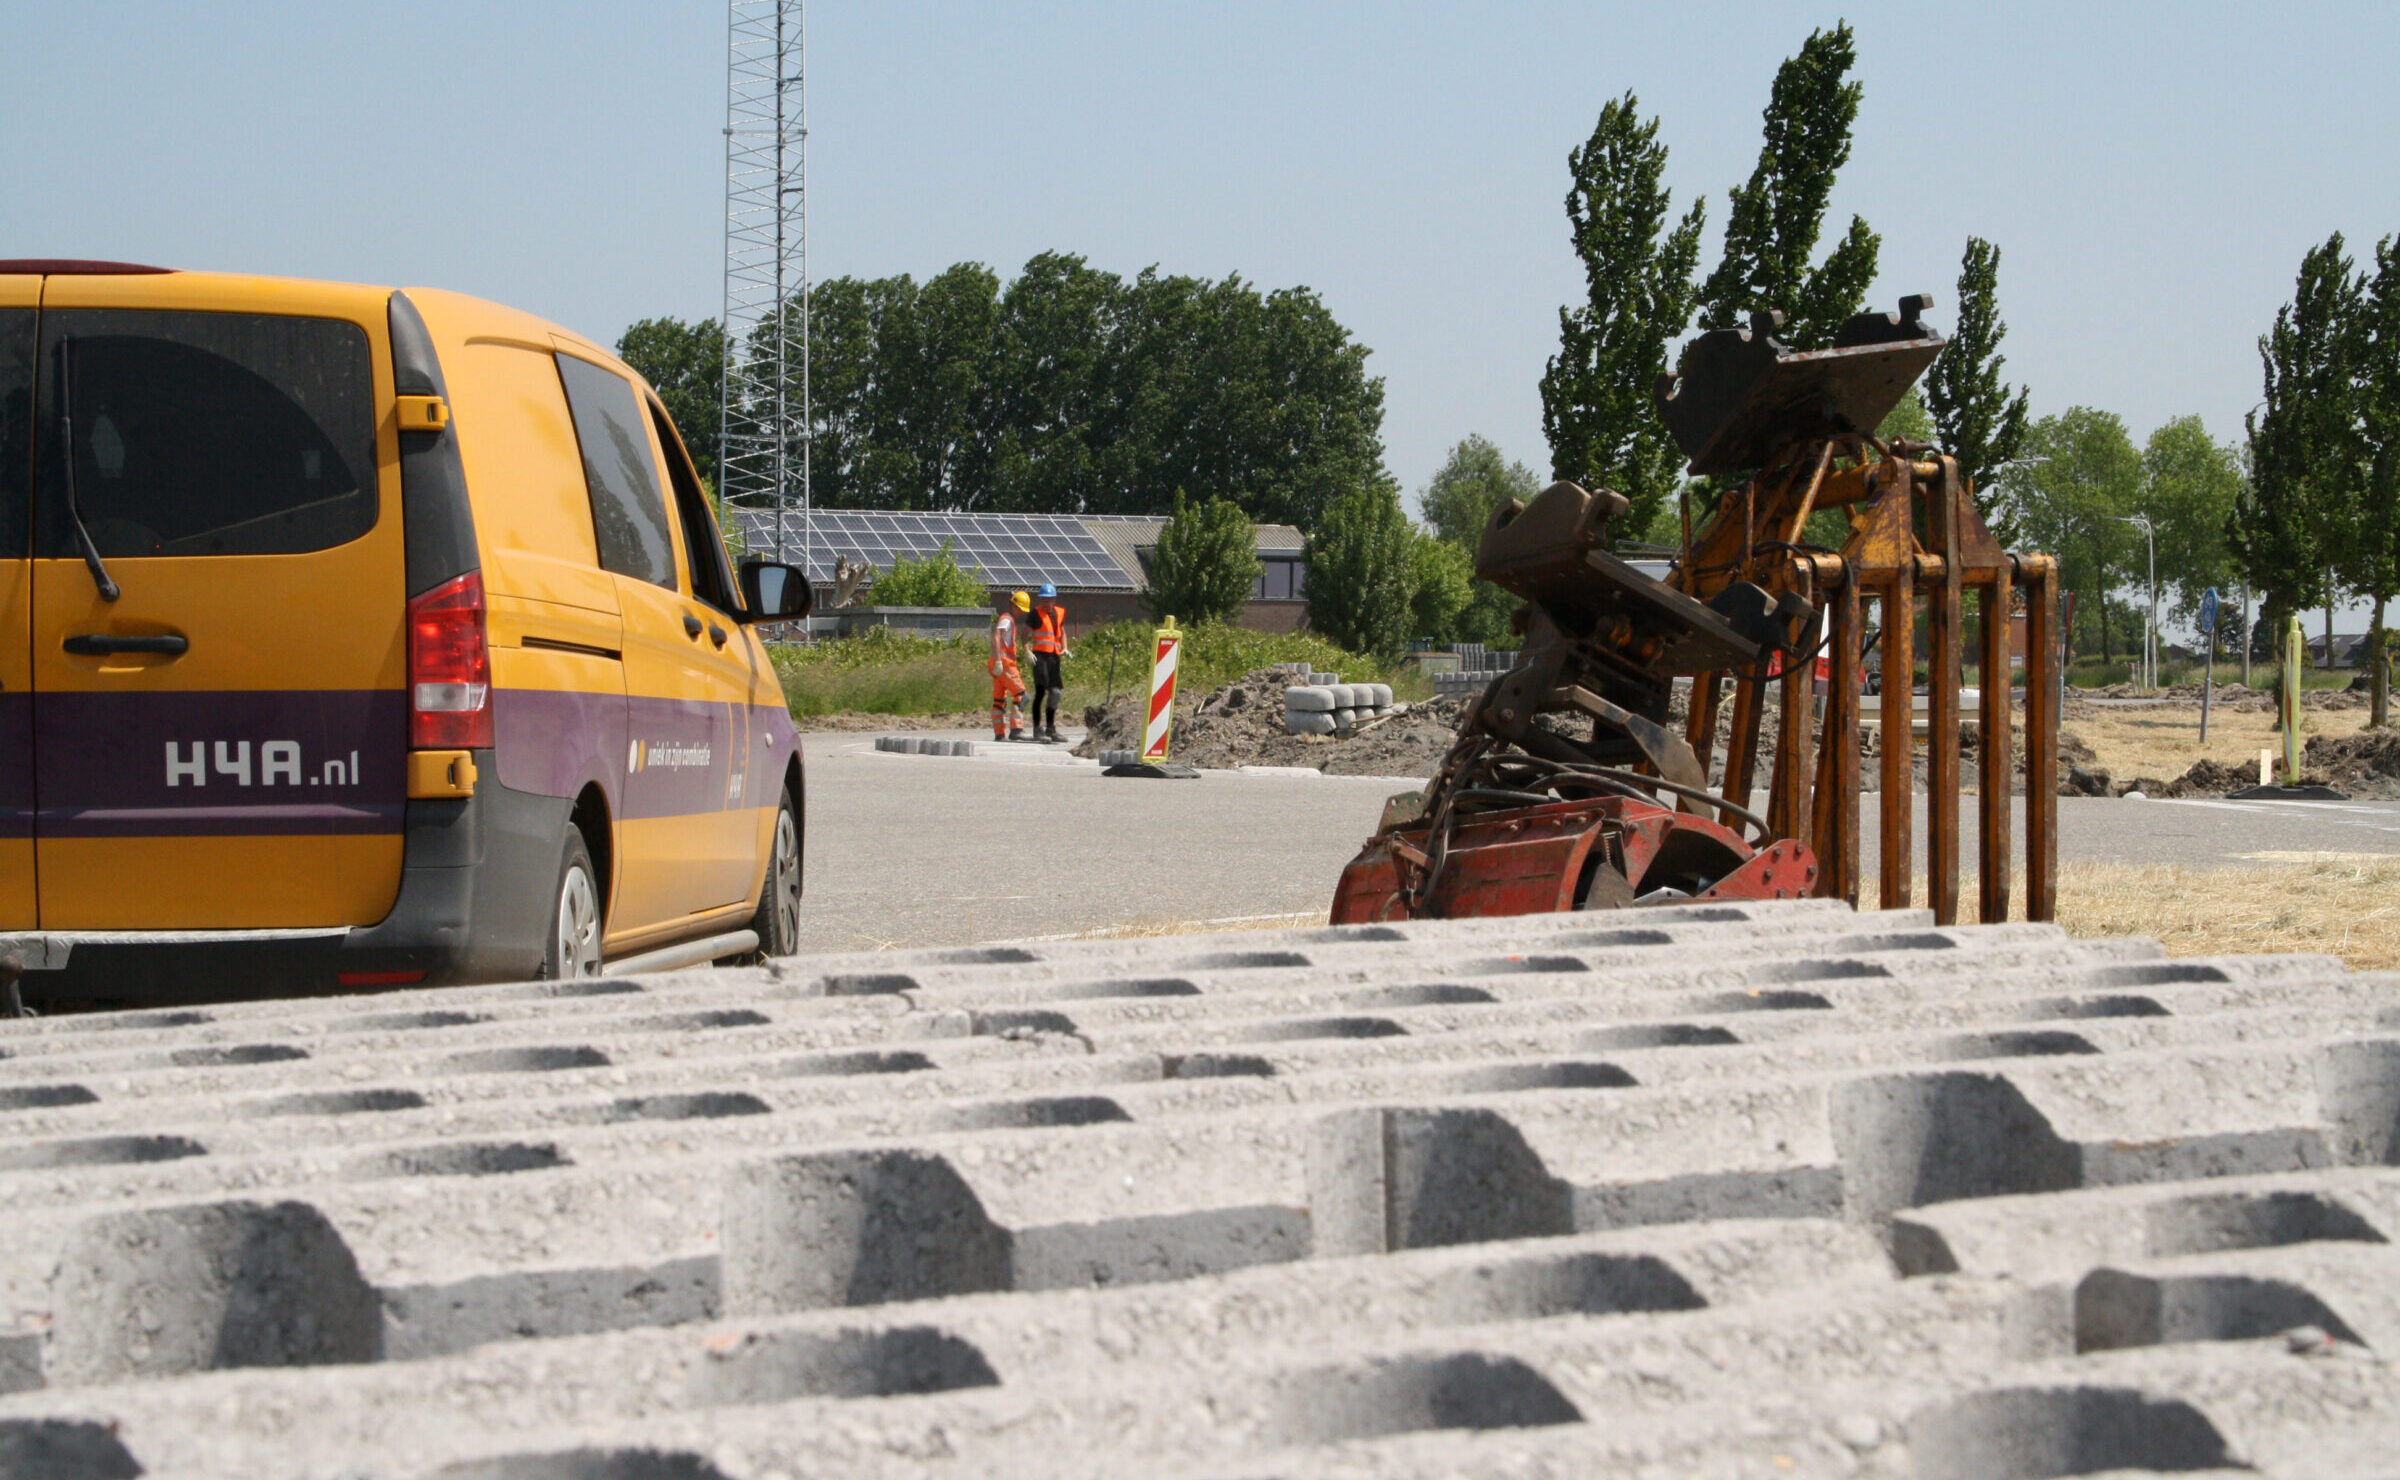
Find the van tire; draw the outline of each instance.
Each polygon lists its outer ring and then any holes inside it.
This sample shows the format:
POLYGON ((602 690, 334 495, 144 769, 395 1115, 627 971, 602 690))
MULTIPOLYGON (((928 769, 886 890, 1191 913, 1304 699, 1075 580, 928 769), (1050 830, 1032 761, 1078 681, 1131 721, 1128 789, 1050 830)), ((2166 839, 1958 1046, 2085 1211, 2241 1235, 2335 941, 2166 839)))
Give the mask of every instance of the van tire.
POLYGON ((602 913, 597 875, 580 829, 569 827, 554 891, 541 976, 546 980, 599 976, 602 968, 602 913))
POLYGON ((798 953, 802 839, 797 811, 787 788, 781 795, 758 907, 750 926, 758 937, 760 958, 786 957, 798 953))

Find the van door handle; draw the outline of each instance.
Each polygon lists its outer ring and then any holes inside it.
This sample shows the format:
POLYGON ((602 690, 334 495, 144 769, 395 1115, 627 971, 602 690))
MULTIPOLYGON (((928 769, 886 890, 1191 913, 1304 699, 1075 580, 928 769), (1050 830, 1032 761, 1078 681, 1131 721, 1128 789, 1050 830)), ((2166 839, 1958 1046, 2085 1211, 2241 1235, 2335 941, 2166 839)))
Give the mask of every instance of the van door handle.
POLYGON ((728 633, 726 629, 719 625, 711 623, 708 628, 709 634, 716 648, 723 649, 728 639, 728 633))
POLYGON ((689 638, 696 639, 701 635, 704 626, 697 617, 687 612, 682 619, 684 628, 689 638))
POLYGON ((62 645, 65 652, 78 656, 106 656, 130 653, 180 657, 189 650, 189 641, 184 635, 174 633, 145 636, 120 636, 92 633, 67 635, 62 645))

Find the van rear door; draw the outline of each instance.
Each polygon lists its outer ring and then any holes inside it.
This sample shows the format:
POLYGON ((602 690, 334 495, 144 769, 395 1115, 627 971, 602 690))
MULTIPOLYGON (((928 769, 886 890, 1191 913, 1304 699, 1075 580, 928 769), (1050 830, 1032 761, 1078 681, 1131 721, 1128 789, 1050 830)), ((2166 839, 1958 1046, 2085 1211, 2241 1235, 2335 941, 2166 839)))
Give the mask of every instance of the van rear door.
POLYGON ((36 314, 41 277, 0 272, 0 930, 27 930, 37 925, 32 828, 34 812, 31 669, 30 496, 36 314))
POLYGON ((137 278, 49 277, 38 332, 31 628, 39 924, 48 929, 225 929, 367 925, 387 915, 399 887, 405 784, 404 556, 385 295, 362 289, 173 274, 137 278))

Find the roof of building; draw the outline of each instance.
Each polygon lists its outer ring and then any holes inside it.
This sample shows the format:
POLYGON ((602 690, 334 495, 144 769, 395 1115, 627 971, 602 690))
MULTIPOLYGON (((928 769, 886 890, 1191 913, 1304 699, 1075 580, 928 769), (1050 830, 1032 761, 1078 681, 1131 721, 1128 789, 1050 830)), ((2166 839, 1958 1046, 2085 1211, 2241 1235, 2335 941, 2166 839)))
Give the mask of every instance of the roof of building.
MULTIPOLYGON (((1079 516, 1081 522, 1118 563, 1136 577, 1143 589, 1147 589, 1147 577, 1139 552, 1154 549, 1167 520, 1164 516, 1109 515, 1079 516)), ((1263 558, 1299 558, 1305 550, 1305 536, 1297 527, 1283 524, 1254 524, 1257 553, 1263 558)))
MULTIPOLYGON (((836 559, 845 555, 887 571, 896 558, 925 558, 947 546, 962 567, 980 571, 990 586, 1031 588, 1047 581, 1068 592, 1138 592, 1148 588, 1141 552, 1155 547, 1167 519, 1158 516, 929 513, 913 511, 818 509, 804 522, 796 512, 784 515, 784 549, 789 560, 805 564, 812 583, 832 583, 836 559)), ((1306 547, 1302 531, 1288 524, 1254 525, 1258 553, 1263 558, 1297 559, 1306 547)), ((762 554, 777 549, 774 516, 766 511, 736 510, 749 550, 762 554)))

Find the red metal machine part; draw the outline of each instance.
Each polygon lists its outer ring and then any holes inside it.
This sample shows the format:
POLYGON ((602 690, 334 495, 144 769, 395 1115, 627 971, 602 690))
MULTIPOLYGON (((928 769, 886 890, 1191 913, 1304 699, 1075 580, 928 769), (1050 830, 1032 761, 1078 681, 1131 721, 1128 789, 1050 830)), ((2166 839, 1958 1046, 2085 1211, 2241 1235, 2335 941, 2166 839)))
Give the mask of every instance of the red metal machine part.
POLYGON ((1436 860, 1427 856, 1424 829, 1380 834, 1342 874, 1332 913, 1333 924, 1366 923, 1421 914, 1443 918, 1522 914, 1622 906, 1641 894, 1670 887, 1693 899, 1794 898, 1813 893, 1819 871, 1810 850, 1788 839, 1753 852, 1725 827, 1632 798, 1610 797, 1482 813, 1452 828, 1446 847, 1447 859, 1421 911, 1412 901, 1436 860))
MULTIPOLYGON (((1607 524, 1627 507, 1620 495, 1556 483, 1527 506, 1502 505, 1479 543, 1476 574, 1524 598, 1520 661, 1467 707, 1454 748, 1423 792, 1399 795, 1337 886, 1332 922, 1531 913, 1701 899, 1859 896, 1860 682, 1866 602, 1885 618, 1885 670, 1913 676, 1919 613, 1930 637, 1927 830, 1932 907, 1943 924, 1958 917, 1963 596, 1980 593, 1982 714, 2010 715, 2008 613, 2024 603, 2026 915, 2054 915, 2057 683, 2055 562, 2003 551, 1982 523, 1956 461, 1870 433, 1937 355, 1943 340, 1919 322, 1921 295, 1893 314, 1858 314, 1824 351, 1795 352, 1773 340, 1779 314, 1701 336, 1658 388, 1657 408, 1701 477, 1740 478, 1695 531, 1687 511, 1682 555, 1667 582, 1654 581, 1611 553, 1607 524), (1812 514, 1840 510, 1848 531, 1840 549, 1803 543, 1812 514), (1822 715, 1817 716, 1809 660, 1824 650, 1830 674, 1822 715), (1708 788, 1727 683, 1732 693, 1717 792, 1708 788), (1676 679, 1691 685, 1680 734, 1668 724, 1676 679), (1771 775, 1765 816, 1746 807, 1761 772, 1771 775), (1770 693, 1780 715, 1770 744, 1760 745, 1770 693)), ((1902 681, 1882 744, 1883 904, 1907 905, 1913 893, 1911 685, 1902 681)), ((1982 918, 2008 916, 2012 725, 1989 725, 1978 768, 1982 918)))

